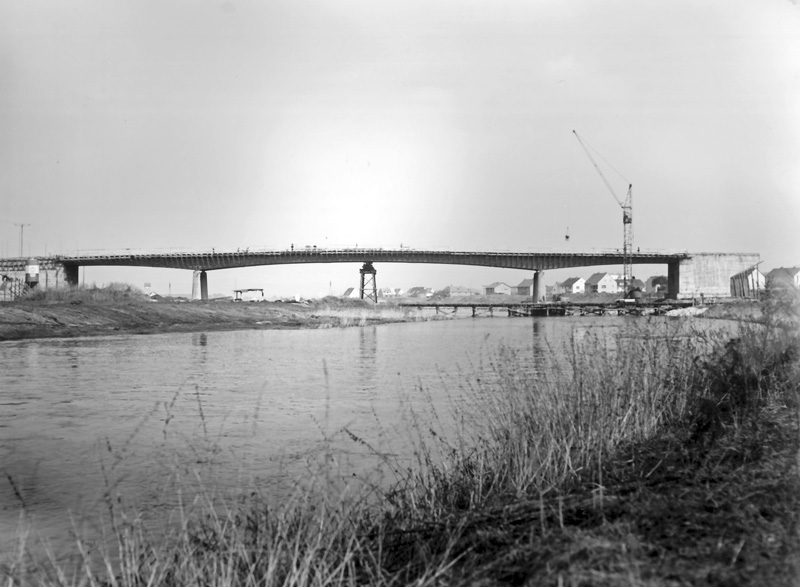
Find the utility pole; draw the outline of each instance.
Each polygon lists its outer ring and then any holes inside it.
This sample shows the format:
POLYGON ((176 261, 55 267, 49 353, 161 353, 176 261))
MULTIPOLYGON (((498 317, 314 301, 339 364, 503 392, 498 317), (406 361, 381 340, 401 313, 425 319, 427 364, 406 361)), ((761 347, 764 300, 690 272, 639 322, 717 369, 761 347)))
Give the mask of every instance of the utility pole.
POLYGON ((15 223, 15 225, 20 227, 19 253, 20 258, 24 257, 23 248, 23 239, 24 227, 26 226, 30 226, 30 224, 28 223, 15 223))

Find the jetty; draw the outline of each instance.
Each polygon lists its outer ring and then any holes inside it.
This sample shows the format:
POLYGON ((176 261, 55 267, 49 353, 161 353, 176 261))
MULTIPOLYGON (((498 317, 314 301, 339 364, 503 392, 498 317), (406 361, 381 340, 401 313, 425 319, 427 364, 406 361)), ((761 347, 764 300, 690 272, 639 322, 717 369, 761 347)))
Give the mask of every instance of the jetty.
POLYGON ((608 315, 613 316, 630 315, 634 316, 653 315, 663 315, 671 310, 691 306, 695 303, 691 300, 674 300, 654 302, 644 302, 637 300, 618 300, 614 302, 587 303, 577 302, 469 302, 401 302, 398 307, 426 309, 434 309, 436 313, 454 314, 468 309, 473 317, 484 315, 494 316, 496 314, 511 317, 547 317, 596 315, 601 316, 608 315))

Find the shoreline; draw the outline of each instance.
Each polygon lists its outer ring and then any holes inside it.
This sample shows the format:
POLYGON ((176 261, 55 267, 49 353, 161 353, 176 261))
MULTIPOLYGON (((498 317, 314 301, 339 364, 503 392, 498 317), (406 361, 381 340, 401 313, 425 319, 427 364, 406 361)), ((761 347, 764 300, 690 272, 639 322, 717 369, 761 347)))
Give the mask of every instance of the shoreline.
MULTIPOLYGON (((115 535, 127 556, 118 570, 110 559, 104 560, 101 583, 150 583, 193 584, 200 575, 231 582, 306 583, 311 571, 336 569, 338 580, 326 584, 491 584, 794 585, 800 569, 797 526, 800 509, 798 462, 797 329, 783 329, 781 318, 795 322, 797 306, 731 305, 726 310, 766 319, 765 328, 743 328, 736 338, 661 345, 656 338, 618 336, 619 356, 599 346, 596 353, 575 353, 570 360, 572 378, 548 380, 505 378, 493 402, 466 431, 481 434, 480 442, 446 443, 447 455, 441 462, 428 457, 438 454, 439 437, 420 436, 418 467, 398 475, 397 485, 373 505, 308 493, 280 508, 266 507, 257 493, 221 518, 213 506, 197 510, 162 543, 136 530, 136 521, 121 524, 115 535), (580 393, 572 393, 575 380, 582 381, 580 393), (542 466, 527 467, 540 454, 542 466)), ((39 328, 75 327, 65 319, 83 315, 86 327, 109 329, 104 320, 128 318, 132 329, 137 319, 169 316, 172 331, 237 328, 311 328, 361 324, 363 320, 400 321, 401 308, 333 300, 304 303, 227 304, 223 302, 152 304, 138 300, 107 302, 22 302, 15 309, 39 328), (249 320, 249 327, 220 320, 249 320)), ((59 561, 31 562, 23 545, 6 566, 8 578, 53 576, 59 561)), ((80 575, 73 583, 93 581, 91 568, 98 560, 79 541, 74 560, 87 569, 88 579, 80 575)), ((514 354, 499 363, 500 373, 516 373, 514 354)), ((0 306, 0 337, 9 323, 9 306, 0 306)), ((716 310, 701 317, 733 319, 716 310)), ((114 505, 119 520, 124 510, 114 505)))
MULTIPOLYGON (((422 317, 418 311, 393 305, 374 306, 361 301, 326 299, 309 302, 253 302, 235 303, 228 300, 184 302, 174 301, 150 301, 145 298, 132 297, 125 299, 100 300, 82 299, 68 301, 30 300, 0 303, 0 342, 46 338, 73 338, 122 334, 137 335, 234 330, 335 328, 446 319, 454 319, 449 315, 422 317)), ((726 304, 721 306, 695 307, 692 312, 679 313, 679 317, 708 319, 719 318, 759 321, 761 308, 752 304, 726 304)))
POLYGON ((0 342, 46 338, 65 338, 88 337, 121 334, 150 334, 232 330, 337 328, 361 325, 419 321, 419 315, 400 311, 395 308, 375 308, 359 305, 332 307, 323 301, 314 303, 274 302, 243 303, 223 302, 155 302, 132 300, 128 301, 97 302, 87 301, 60 302, 22 301, 0 304, 0 342))

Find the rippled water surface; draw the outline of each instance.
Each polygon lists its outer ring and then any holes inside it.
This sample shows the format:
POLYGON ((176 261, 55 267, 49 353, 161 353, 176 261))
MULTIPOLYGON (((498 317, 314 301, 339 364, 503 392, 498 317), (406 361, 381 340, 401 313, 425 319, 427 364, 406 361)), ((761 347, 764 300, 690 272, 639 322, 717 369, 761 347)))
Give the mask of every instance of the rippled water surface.
POLYGON ((559 346, 576 330, 618 324, 620 319, 601 317, 535 319, 471 319, 326 330, 265 330, 0 342, 0 536, 0 548, 8 549, 23 510, 32 516, 35 534, 58 543, 66 540, 72 523, 80 526, 105 508, 104 495, 112 492, 144 512, 169 511, 178 498, 173 483, 178 476, 202 477, 203 483, 216 489, 243 491, 254 485, 280 494, 305 472, 328 441, 338 451, 337 458, 357 468, 365 447, 341 432, 345 428, 376 449, 402 453, 409 423, 401 416, 411 407, 428 414, 434 409, 443 411, 480 377, 492 376, 489 364, 501 344, 518 350, 524 364, 533 364, 545 345, 559 346))

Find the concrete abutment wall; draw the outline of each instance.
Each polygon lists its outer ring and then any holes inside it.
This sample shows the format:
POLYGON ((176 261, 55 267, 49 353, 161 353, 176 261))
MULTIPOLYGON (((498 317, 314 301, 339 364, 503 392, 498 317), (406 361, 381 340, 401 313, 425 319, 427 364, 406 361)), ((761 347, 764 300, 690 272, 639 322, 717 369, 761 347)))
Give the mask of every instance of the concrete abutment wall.
POLYGON ((760 263, 760 255, 751 253, 697 253, 686 259, 668 265, 668 298, 687 299, 707 297, 727 297, 731 295, 730 288, 730 278, 734 275, 752 267, 760 263))

